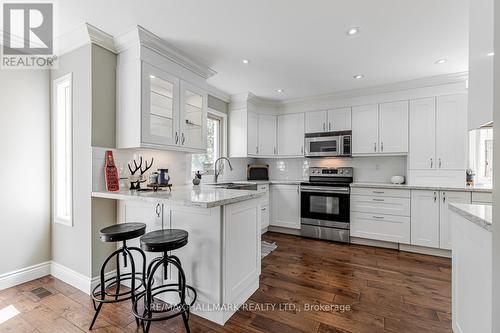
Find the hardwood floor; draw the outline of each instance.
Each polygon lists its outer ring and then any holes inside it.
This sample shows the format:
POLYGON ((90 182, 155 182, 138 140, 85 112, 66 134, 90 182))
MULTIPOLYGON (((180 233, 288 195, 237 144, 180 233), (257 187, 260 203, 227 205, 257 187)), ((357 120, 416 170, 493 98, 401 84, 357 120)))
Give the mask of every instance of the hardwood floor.
MULTIPOLYGON (((366 333, 387 332, 451 332, 451 261, 447 259, 356 245, 343 245, 268 232, 263 239, 278 243, 278 248, 263 260, 260 288, 243 307, 222 327, 193 315, 190 321, 191 331, 212 333, 245 332, 261 333, 268 332, 366 333), (274 310, 263 309, 265 304, 276 305, 274 310)), ((31 332, 66 333, 86 331, 93 316, 93 308, 88 295, 52 277, 48 276, 0 292, 0 312, 11 304, 21 313, 0 324, 0 332, 31 332), (28 292, 41 286, 46 288, 54 294, 37 301, 28 292)), ((138 332, 128 303, 104 305, 93 332, 138 332)), ((150 332, 184 332, 181 319, 153 324, 150 332)))

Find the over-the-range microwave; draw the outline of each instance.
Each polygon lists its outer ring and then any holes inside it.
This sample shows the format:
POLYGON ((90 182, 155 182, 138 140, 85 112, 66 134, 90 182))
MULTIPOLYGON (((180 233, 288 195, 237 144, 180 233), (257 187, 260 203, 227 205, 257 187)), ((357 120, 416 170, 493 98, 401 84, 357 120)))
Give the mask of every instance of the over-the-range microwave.
POLYGON ((309 133, 305 134, 305 157, 347 157, 351 156, 351 145, 352 131, 337 131, 339 132, 316 133, 309 133))

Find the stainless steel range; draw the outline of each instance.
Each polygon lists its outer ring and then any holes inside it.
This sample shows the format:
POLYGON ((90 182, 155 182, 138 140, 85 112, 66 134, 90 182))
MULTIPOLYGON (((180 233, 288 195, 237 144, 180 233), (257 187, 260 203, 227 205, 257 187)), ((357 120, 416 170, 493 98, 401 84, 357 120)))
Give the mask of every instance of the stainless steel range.
POLYGON ((350 235, 350 185, 353 181, 353 168, 347 167, 334 168, 312 167, 309 170, 309 182, 301 183, 301 235, 306 237, 329 240, 348 243, 350 235))

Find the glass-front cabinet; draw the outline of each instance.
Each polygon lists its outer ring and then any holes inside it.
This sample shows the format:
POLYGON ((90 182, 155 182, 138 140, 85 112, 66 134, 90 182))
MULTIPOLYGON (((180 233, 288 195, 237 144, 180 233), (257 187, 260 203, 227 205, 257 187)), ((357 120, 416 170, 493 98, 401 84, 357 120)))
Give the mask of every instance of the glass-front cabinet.
POLYGON ((207 93, 202 89, 180 79, 145 62, 142 62, 142 71, 141 128, 142 144, 148 146, 173 146, 180 150, 199 151, 206 149, 207 93))
POLYGON ((207 98, 207 93, 197 87, 186 82, 182 81, 181 84, 181 119, 183 119, 181 126, 181 145, 195 149, 201 149, 206 146, 206 134, 207 114, 206 110, 207 98))

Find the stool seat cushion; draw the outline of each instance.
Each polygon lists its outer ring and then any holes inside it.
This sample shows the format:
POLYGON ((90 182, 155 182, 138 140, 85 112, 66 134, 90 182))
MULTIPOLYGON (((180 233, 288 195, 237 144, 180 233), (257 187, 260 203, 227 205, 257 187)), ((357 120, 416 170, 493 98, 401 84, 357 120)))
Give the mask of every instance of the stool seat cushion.
POLYGON ((188 241, 188 232, 184 230, 176 229, 167 229, 163 230, 159 230, 151 232, 146 234, 140 238, 141 247, 144 251, 153 252, 164 252, 174 250, 182 247, 186 245, 188 241))
POLYGON ((135 238, 144 235, 146 228, 146 224, 142 223, 123 223, 106 227, 100 230, 100 237, 102 241, 107 242, 115 242, 127 240, 135 238))

